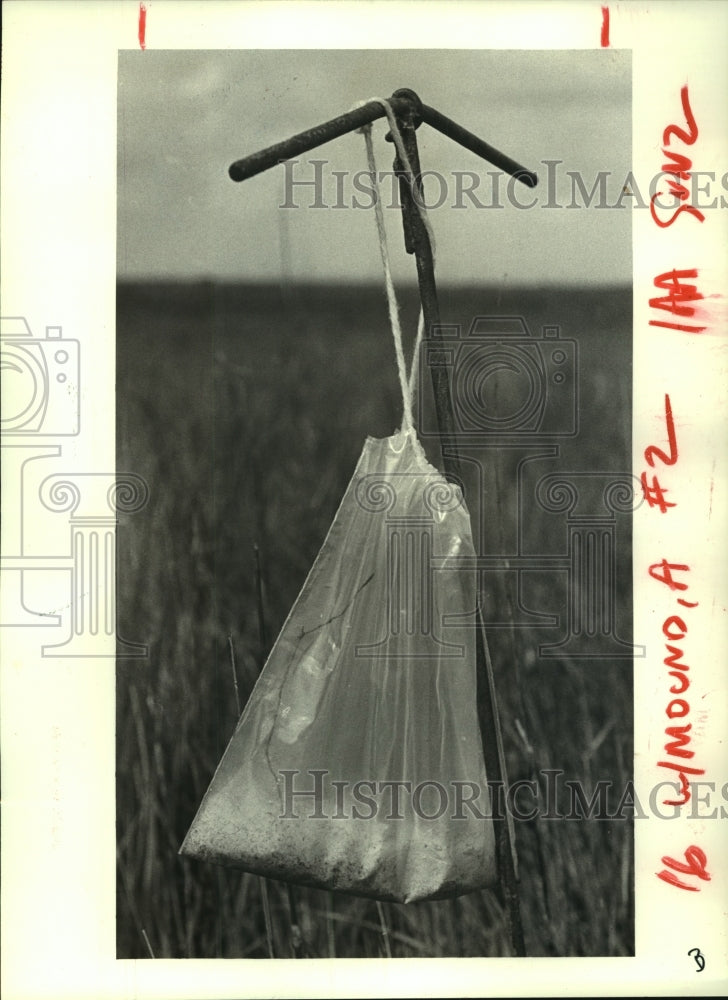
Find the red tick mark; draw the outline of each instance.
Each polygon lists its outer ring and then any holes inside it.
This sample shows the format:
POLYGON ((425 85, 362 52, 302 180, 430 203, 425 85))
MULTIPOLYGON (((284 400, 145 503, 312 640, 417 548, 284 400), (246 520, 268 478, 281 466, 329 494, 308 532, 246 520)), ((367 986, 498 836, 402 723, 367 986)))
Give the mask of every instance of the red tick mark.
POLYGON ((140 49, 145 50, 146 46, 145 38, 147 9, 144 3, 139 3, 138 35, 140 49))
POLYGON ((601 39, 601 47, 609 47, 610 43, 609 36, 609 29, 610 19, 609 8, 605 6, 601 7, 602 16, 601 39))

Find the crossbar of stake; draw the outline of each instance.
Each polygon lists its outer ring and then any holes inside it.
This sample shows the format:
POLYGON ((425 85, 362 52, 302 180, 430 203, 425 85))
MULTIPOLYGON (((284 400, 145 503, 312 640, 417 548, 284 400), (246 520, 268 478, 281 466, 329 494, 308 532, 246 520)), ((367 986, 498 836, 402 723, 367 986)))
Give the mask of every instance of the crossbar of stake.
MULTIPOLYGON (((379 101, 370 101, 344 114, 234 162, 229 168, 229 176, 238 183, 250 178, 285 160, 309 151, 385 116, 385 111, 379 101)), ((396 91, 388 100, 396 115, 404 117, 414 114, 418 119, 417 124, 424 122, 492 164, 500 168, 529 187, 535 187, 537 183, 536 175, 435 109, 423 104, 415 92, 406 88, 396 91)))
MULTIPOLYGON (((423 102, 414 91, 403 87, 389 98, 421 198, 421 174, 416 129, 424 122, 529 187, 537 186, 537 175, 423 102)), ((229 168, 229 176, 237 182, 248 179, 284 161, 307 152, 385 116, 385 110, 378 101, 371 101, 344 114, 234 162, 229 168)), ((415 256, 426 339, 432 343, 442 338, 432 249, 426 227, 416 204, 405 167, 397 154, 393 169, 399 175, 406 251, 415 256)), ((495 788, 507 788, 504 757, 494 684, 494 677, 479 604, 477 611, 476 656, 478 718, 486 771, 495 788)), ((508 916, 512 947, 517 957, 526 955, 519 903, 515 838, 511 818, 494 821, 497 866, 502 894, 508 916)), ((446 476, 462 485, 462 479, 449 371, 440 352, 431 352, 430 365, 435 404, 446 476)))

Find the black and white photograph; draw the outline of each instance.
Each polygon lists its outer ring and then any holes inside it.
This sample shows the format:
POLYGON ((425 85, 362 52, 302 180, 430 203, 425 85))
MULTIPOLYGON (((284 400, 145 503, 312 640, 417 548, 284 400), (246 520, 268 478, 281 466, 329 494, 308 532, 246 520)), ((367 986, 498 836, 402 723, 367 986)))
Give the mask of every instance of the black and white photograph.
POLYGON ((0 603, 2 775, 2 994, 12 1000, 369 996, 724 995, 728 976, 723 825, 728 809, 725 739, 726 478, 725 377, 728 176, 726 4, 699 0, 645 4, 278 0, 88 0, 9 0, 3 4, 1 257, 2 515, 0 603))
POLYGON ((631 57, 626 51, 281 51, 120 53, 118 122, 117 468, 143 476, 150 500, 118 533, 119 634, 149 646, 145 660, 123 652, 117 666, 117 936, 119 957, 443 957, 634 954, 631 512, 637 497, 631 472, 631 219, 631 57), (263 172, 254 154, 273 146, 263 172))

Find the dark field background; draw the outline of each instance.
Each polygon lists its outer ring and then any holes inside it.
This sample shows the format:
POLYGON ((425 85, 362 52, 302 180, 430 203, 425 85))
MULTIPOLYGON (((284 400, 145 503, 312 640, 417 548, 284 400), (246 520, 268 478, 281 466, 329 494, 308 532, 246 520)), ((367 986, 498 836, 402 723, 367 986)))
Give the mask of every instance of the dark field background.
MULTIPOLYGON (((143 511, 120 521, 118 536, 118 607, 120 635, 149 645, 149 659, 117 661, 117 727, 118 957, 268 957, 291 957, 294 941, 290 905, 293 899, 305 955, 313 957, 493 956, 511 953, 503 910, 490 890, 451 900, 402 906, 295 887, 290 898, 284 884, 180 858, 176 854, 237 721, 231 647, 243 705, 266 654, 259 631, 253 546, 260 548, 268 642, 275 638, 323 540, 367 436, 388 436, 399 423, 401 411, 384 292, 379 288, 244 286, 200 284, 121 284, 117 304, 117 468, 144 476, 151 496, 143 511), (266 933, 265 896, 271 920, 266 933)), ((632 661, 624 659, 539 658, 538 644, 560 641, 567 597, 562 572, 534 573, 523 596, 531 610, 562 616, 562 627, 489 629, 510 781, 535 777, 544 768, 561 768, 589 794, 599 780, 612 779, 621 789, 632 776, 632 661)), ((579 345, 579 435, 562 443, 559 456, 540 463, 539 474, 560 471, 622 472, 631 468, 631 291, 627 289, 478 289, 440 289, 442 322, 468 325, 475 315, 523 316, 535 336, 543 325, 556 325, 579 345)), ((594 820, 516 822, 525 941, 529 955, 626 955, 634 952, 632 824, 594 820)), ((481 552, 506 552, 514 526, 514 450, 483 453, 481 493, 467 493, 481 552)), ((565 522, 532 503, 524 505, 523 538, 528 551, 543 554, 565 550, 565 522)), ((631 639, 631 541, 629 515, 618 517, 617 621, 620 638, 631 639)), ((496 575, 483 593, 486 621, 512 621, 516 595, 496 575)), ((403 327, 415 327, 417 292, 402 295, 403 327)))

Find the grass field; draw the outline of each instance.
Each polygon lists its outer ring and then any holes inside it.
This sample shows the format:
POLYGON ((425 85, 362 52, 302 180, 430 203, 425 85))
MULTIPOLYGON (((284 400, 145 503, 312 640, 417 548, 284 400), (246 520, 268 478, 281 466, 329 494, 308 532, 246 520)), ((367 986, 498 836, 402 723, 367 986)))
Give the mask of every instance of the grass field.
MULTIPOLYGON (((119 957, 268 957, 294 954, 294 922, 302 938, 297 953, 313 957, 499 956, 510 953, 504 914, 496 894, 488 890, 441 902, 397 905, 295 887, 177 857, 177 852, 237 721, 231 646, 243 705, 256 679, 265 653, 257 610, 254 546, 260 548, 267 628, 274 639, 320 547, 367 435, 386 437, 399 424, 400 408, 385 299, 380 289, 244 287, 203 284, 120 285, 117 306, 117 468, 143 475, 151 488, 147 508, 121 522, 118 534, 118 630, 125 639, 149 643, 147 660, 119 660, 117 672, 117 948, 119 957)), ((603 778, 623 786, 632 776, 632 664, 630 659, 538 658, 538 643, 559 641, 559 628, 522 627, 489 629, 510 780, 536 777, 545 768, 560 768, 589 791, 603 778)), ((592 819, 516 822, 522 916, 529 955, 628 955, 634 951, 632 823, 592 819)), ((523 315, 535 334, 544 325, 560 325, 562 337, 578 341, 579 436, 562 441, 559 455, 535 464, 542 471, 618 473, 631 466, 631 293, 627 289, 470 290, 440 290, 443 321, 467 325, 476 314, 523 315)), ((480 496, 468 495, 482 552, 510 552, 517 452, 503 449, 482 454, 480 496)), ((564 520, 534 503, 522 507, 522 541, 531 553, 548 554, 564 549, 564 520)), ((631 638, 631 539, 628 515, 618 519, 616 614, 621 639, 631 638)), ((529 609, 563 616, 566 604, 564 573, 541 571, 530 576, 523 597, 529 609)), ((484 595, 486 620, 512 620, 515 597, 504 574, 491 578, 484 595)), ((415 326, 416 292, 409 291, 402 303, 405 328, 415 326)))

